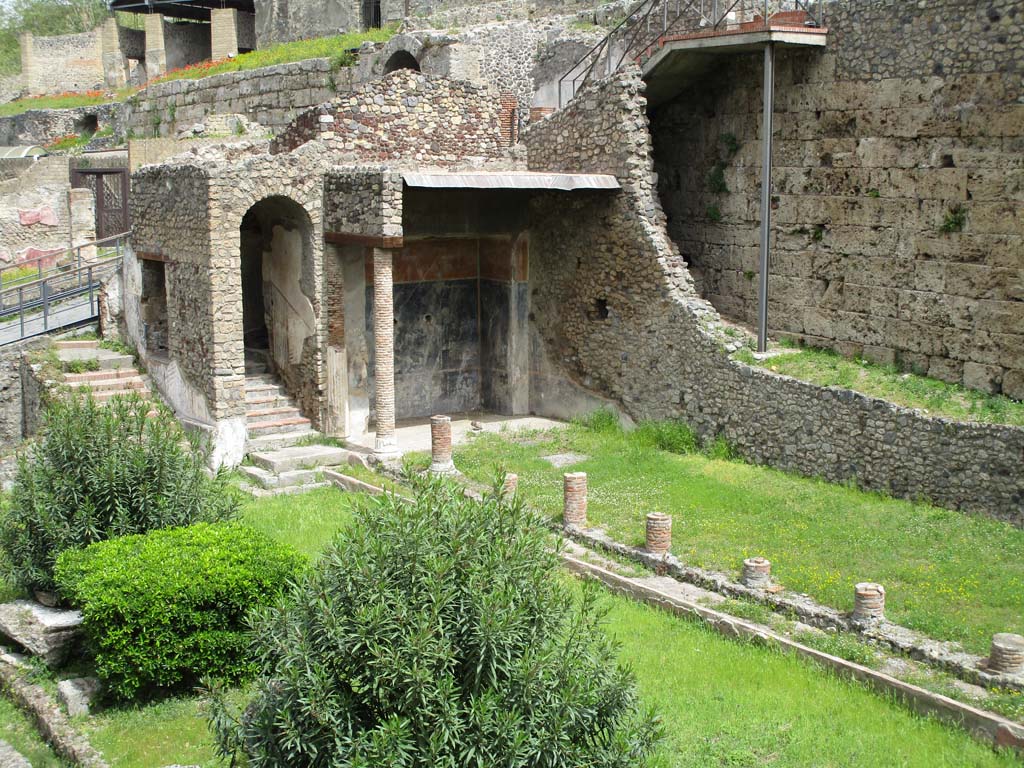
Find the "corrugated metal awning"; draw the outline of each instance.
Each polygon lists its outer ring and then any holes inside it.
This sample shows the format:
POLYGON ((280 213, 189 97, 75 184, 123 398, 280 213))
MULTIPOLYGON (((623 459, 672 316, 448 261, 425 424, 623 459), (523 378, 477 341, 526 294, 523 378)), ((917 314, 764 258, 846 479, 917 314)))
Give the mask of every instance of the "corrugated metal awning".
POLYGON ((33 145, 26 145, 24 146, 4 146, 0 147, 0 159, 20 159, 24 158, 45 156, 47 153, 45 149, 39 146, 33 145))
POLYGON ((580 174, 521 172, 472 172, 468 173, 402 173, 406 186, 418 188, 451 189, 526 190, 561 190, 565 191, 586 190, 617 190, 621 188, 616 176, 604 174, 580 174))

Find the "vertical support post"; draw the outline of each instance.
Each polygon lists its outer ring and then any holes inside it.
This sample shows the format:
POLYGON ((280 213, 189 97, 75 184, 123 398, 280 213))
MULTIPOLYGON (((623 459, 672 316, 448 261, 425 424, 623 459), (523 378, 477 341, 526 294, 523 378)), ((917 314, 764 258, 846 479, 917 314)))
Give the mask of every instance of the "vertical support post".
POLYGON ((764 68, 762 145, 763 150, 762 163, 761 213, 760 232, 758 334, 757 346, 759 354, 767 350, 768 323, 769 248, 770 242, 773 138, 774 82, 774 44, 770 42, 765 45, 764 68))
POLYGON ((391 249, 373 248, 373 308, 375 398, 376 424, 375 453, 379 458, 391 458, 397 455, 397 442, 395 425, 394 339, 393 282, 393 255, 391 249))
POLYGON ((24 319, 24 300, 23 287, 18 287, 18 298, 20 329, 20 337, 24 338, 25 334, 24 319))

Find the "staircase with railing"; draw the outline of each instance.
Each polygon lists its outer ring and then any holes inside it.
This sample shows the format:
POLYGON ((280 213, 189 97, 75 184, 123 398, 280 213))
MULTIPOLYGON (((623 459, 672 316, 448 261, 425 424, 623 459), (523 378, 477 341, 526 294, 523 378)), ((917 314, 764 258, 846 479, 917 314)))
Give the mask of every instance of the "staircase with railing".
POLYGON ((579 90, 589 83, 611 75, 626 63, 633 61, 642 63, 667 41, 762 31, 780 26, 812 28, 824 27, 824 0, 641 0, 609 34, 578 60, 558 82, 559 109, 573 98, 579 90))
POLYGON ((80 245, 55 254, 48 254, 32 260, 0 269, 0 346, 95 320, 99 315, 99 293, 102 282, 120 268, 128 233, 123 233, 116 236, 80 245))

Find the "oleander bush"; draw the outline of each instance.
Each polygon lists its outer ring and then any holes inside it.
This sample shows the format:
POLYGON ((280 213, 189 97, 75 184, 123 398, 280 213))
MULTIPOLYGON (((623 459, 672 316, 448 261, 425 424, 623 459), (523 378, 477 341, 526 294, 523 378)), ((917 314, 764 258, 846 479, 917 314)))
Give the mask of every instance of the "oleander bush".
POLYGON ((223 690, 213 689, 211 712, 221 754, 254 767, 361 766, 380 768, 454 768, 463 766, 517 768, 637 768, 660 739, 660 723, 640 706, 633 674, 618 663, 616 647, 604 633, 593 590, 576 591, 561 569, 545 520, 518 501, 493 495, 479 502, 465 497, 460 489, 439 481, 416 481, 414 502, 390 494, 362 504, 354 524, 343 531, 315 566, 278 604, 255 613, 253 626, 260 667, 249 705, 240 713, 228 706, 223 690))
POLYGON ((250 527, 233 522, 158 530, 142 535, 119 537, 60 555, 55 576, 62 592, 81 610, 88 646, 95 658, 97 672, 115 698, 130 699, 140 694, 193 687, 205 676, 235 683, 256 672, 256 659, 251 652, 245 617, 249 610, 275 600, 304 564, 303 558, 291 548, 250 527))
POLYGON ((44 415, 43 438, 21 459, 9 503, 0 520, 0 549, 7 578, 28 590, 53 592, 53 568, 58 556, 68 549, 79 549, 110 537, 141 533, 155 529, 228 519, 234 515, 239 503, 223 475, 209 476, 205 463, 205 454, 196 438, 186 435, 168 410, 135 396, 114 399, 108 404, 96 403, 89 394, 54 398, 44 415))

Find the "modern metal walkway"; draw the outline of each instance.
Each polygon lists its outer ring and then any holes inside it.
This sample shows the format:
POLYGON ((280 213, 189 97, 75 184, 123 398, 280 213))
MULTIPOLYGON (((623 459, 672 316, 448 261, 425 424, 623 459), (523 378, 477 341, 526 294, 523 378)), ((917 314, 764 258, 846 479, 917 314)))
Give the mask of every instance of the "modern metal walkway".
POLYGON ((113 237, 81 245, 62 252, 45 255, 32 260, 0 269, 0 346, 92 321, 99 317, 99 295, 102 282, 119 269, 128 232, 113 237))

